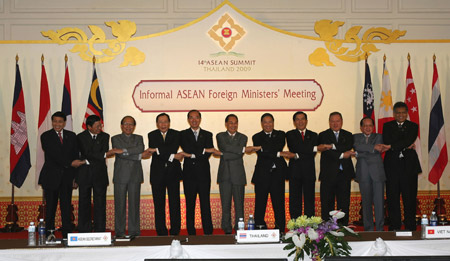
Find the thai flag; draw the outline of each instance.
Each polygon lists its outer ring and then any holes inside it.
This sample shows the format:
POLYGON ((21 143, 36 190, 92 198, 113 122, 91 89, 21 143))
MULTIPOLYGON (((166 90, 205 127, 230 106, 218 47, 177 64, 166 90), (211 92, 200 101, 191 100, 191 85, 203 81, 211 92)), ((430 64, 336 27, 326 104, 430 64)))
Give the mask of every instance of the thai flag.
POLYGON ((247 238, 247 234, 245 233, 240 233, 239 235, 240 239, 246 239, 247 238))
POLYGON ((429 152, 429 174, 428 178, 431 183, 436 184, 438 183, 447 164, 448 160, 446 141, 445 133, 445 129, 442 105, 441 100, 440 87, 438 77, 438 73, 435 61, 433 64, 434 68, 432 84, 431 107, 429 127, 428 152, 429 152))

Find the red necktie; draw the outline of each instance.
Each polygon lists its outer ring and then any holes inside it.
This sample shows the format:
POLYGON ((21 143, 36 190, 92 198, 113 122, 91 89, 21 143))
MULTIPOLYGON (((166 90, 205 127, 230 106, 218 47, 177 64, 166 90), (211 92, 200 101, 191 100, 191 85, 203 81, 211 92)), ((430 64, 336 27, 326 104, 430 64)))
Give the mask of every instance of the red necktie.
POLYGON ((61 133, 62 132, 58 132, 58 134, 61 144, 63 144, 63 139, 61 133))
POLYGON ((304 141, 304 133, 305 132, 301 131, 302 140, 304 141))

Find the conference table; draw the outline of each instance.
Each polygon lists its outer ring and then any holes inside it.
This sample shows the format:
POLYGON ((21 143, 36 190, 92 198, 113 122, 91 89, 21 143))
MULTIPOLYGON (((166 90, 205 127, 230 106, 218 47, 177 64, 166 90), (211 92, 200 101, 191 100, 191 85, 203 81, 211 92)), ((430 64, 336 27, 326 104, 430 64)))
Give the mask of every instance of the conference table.
MULTIPOLYGON (((193 236, 139 237, 129 242, 115 242, 112 246, 98 247, 66 247, 62 246, 26 247, 27 239, 20 239, 0 240, 0 260, 12 261, 23 260, 53 260, 57 261, 74 260, 134 260, 157 259, 170 259, 171 242, 175 239, 180 240, 185 258, 198 259, 285 259, 292 260, 293 256, 287 257, 289 251, 283 250, 285 243, 255 244, 237 244, 234 235, 212 235, 210 236, 193 236)), ((349 243, 352 248, 351 257, 373 255, 372 247, 377 238, 382 238, 386 244, 389 255, 396 256, 449 256, 450 261, 450 240, 445 239, 437 240, 420 240, 420 232, 413 232, 412 236, 399 237, 393 232, 360 232, 361 238, 348 238, 349 243)))

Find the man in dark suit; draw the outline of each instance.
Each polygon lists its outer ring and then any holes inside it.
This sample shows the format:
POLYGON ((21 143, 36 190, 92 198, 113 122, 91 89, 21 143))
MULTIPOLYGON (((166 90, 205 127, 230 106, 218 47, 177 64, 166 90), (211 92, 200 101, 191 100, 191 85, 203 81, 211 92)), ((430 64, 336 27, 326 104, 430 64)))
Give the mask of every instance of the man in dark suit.
POLYGON ((264 220, 268 197, 270 193, 275 219, 275 227, 284 233, 286 220, 285 213, 285 184, 287 165, 283 155, 283 149, 285 145, 285 132, 274 129, 274 119, 271 113, 266 113, 261 116, 261 125, 263 130, 252 136, 253 145, 257 151, 257 160, 252 180, 255 187, 255 226, 267 227, 264 220))
POLYGON ((383 231, 384 221, 384 184, 386 179, 383 162, 381 154, 385 149, 381 134, 373 133, 374 127, 374 122, 372 118, 368 117, 364 117, 360 122, 360 128, 363 133, 354 134, 354 149, 356 153, 357 162, 356 165, 356 176, 355 180, 359 183, 359 186, 362 200, 364 231, 374 231, 373 213, 372 204, 374 207, 376 226, 376 231, 383 231))
POLYGON ((221 226, 226 234, 231 234, 233 228, 231 224, 231 201, 233 198, 235 210, 235 228, 237 230, 239 218, 244 218, 244 200, 246 180, 246 176, 243 161, 243 153, 255 151, 253 147, 246 147, 247 141, 247 136, 237 131, 238 127, 238 120, 237 116, 233 114, 229 114, 225 119, 225 124, 227 131, 219 133, 216 136, 218 147, 218 151, 214 151, 214 155, 220 156, 220 160, 219 165, 217 181, 219 185, 219 190, 221 199, 222 211, 222 219, 221 226))
POLYGON ((76 178, 76 182, 79 186, 78 232, 92 232, 91 198, 93 194, 94 209, 93 232, 104 232, 106 229, 106 192, 109 182, 106 162, 106 158, 115 154, 117 150, 109 150, 109 134, 102 131, 102 123, 100 117, 96 115, 90 115, 86 120, 87 129, 77 135, 81 161, 85 159, 86 163, 80 167, 76 178))
POLYGON ((180 161, 183 157, 183 153, 177 153, 180 145, 180 134, 177 130, 170 129, 170 119, 169 115, 165 113, 161 113, 156 118, 157 129, 148 133, 149 147, 149 151, 153 153, 150 171, 150 183, 151 183, 155 214, 155 223, 156 231, 159 236, 168 236, 168 231, 166 225, 165 207, 166 189, 169 197, 170 225, 170 235, 178 235, 180 231, 181 225, 180 198, 180 191, 181 169, 180 161))
POLYGON ((191 127, 181 132, 181 147, 184 153, 183 174, 183 183, 186 202, 186 222, 189 235, 196 235, 195 224, 195 207, 197 195, 199 196, 203 231, 205 235, 210 235, 213 231, 210 202, 210 193, 211 179, 209 158, 214 150, 212 137, 212 133, 200 128, 201 118, 201 113, 197 110, 192 110, 187 113, 188 122, 191 127))
POLYGON ((117 239, 125 236, 126 218, 126 201, 128 193, 128 234, 131 236, 140 236, 140 198, 141 184, 143 181, 143 173, 141 161, 144 158, 148 158, 152 154, 144 149, 143 136, 134 134, 136 123, 135 119, 131 116, 125 116, 121 121, 121 125, 122 133, 114 136, 111 139, 113 148, 117 150, 114 165, 114 174, 113 178, 114 188, 115 222, 115 235, 117 239))
POLYGON ((414 143, 418 135, 418 125, 412 122, 407 120, 408 112, 408 108, 406 104, 402 102, 397 102, 394 106, 394 116, 395 120, 385 123, 383 127, 383 142, 387 145, 387 149, 384 160, 384 165, 387 179, 386 186, 386 190, 390 222, 391 220, 390 230, 401 230, 400 193, 402 196, 404 210, 405 228, 410 231, 416 231, 416 225, 415 217, 416 209, 416 203, 418 180, 418 174, 422 172, 417 154, 414 148, 414 143))
POLYGON ((319 180, 321 181, 320 189, 321 205, 321 211, 322 219, 327 220, 330 218, 329 212, 335 209, 335 199, 337 202, 337 209, 345 212, 345 217, 339 220, 342 225, 348 225, 349 213, 351 181, 355 176, 354 168, 351 158, 355 153, 351 150, 353 147, 353 137, 351 133, 342 129, 343 121, 341 113, 337 112, 332 112, 329 117, 329 124, 330 128, 320 133, 318 138, 320 144, 327 144, 332 146, 326 150, 322 151, 321 155, 319 180))
POLYGON ((71 215, 71 209, 72 187, 76 172, 76 168, 86 162, 78 160, 78 151, 76 135, 72 131, 64 130, 66 122, 66 115, 62 112, 58 111, 53 114, 51 118, 52 122, 52 129, 45 132, 41 135, 41 142, 45 157, 45 161, 39 177, 39 182, 44 190, 46 202, 46 210, 45 214, 46 226, 46 232, 48 236, 48 230, 55 230, 55 215, 59 198, 60 205, 62 224, 62 230, 63 238, 67 238, 67 233, 72 232, 71 215))
POLYGON ((306 128, 308 122, 306 113, 300 111, 293 114, 293 122, 296 128, 286 133, 288 148, 292 155, 288 155, 289 161, 289 206, 291 219, 294 219, 302 215, 302 199, 304 202, 304 214, 310 217, 315 215, 315 183, 316 179, 315 160, 315 156, 319 148, 323 148, 325 145, 318 146, 318 134, 306 128))

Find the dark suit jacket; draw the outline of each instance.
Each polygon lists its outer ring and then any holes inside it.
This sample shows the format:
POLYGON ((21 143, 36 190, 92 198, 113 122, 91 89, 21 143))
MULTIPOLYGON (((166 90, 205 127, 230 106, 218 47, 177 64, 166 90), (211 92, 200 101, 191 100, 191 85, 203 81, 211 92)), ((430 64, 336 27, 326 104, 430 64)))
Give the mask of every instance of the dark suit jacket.
POLYGON ((97 186, 108 186, 109 182, 105 154, 109 149, 109 134, 102 132, 98 134, 95 141, 93 140, 91 135, 89 131, 85 130, 77 135, 80 154, 80 160, 85 160, 86 159, 89 163, 89 165, 85 164, 78 168, 78 174, 76 178, 76 182, 81 186, 93 186, 94 184, 97 186))
POLYGON ((188 180, 206 182, 211 182, 210 167, 209 159, 212 153, 203 153, 205 148, 213 148, 212 133, 203 129, 199 129, 198 137, 197 142, 191 128, 181 131, 181 147, 184 152, 195 155, 195 158, 184 158, 183 169, 183 180, 188 180))
POLYGON ((60 140, 55 130, 51 129, 43 133, 40 138, 45 157, 45 161, 39 177, 39 184, 41 184, 44 189, 56 190, 62 184, 72 184, 76 174, 76 169, 71 166, 72 161, 78 158, 78 154, 77 139, 75 133, 65 130, 64 129, 62 134, 63 138, 63 144, 61 144, 60 140))
POLYGON ((252 138, 254 146, 260 146, 263 148, 257 152, 257 161, 255 167, 254 173, 252 179, 252 183, 259 183, 270 182, 270 171, 275 163, 277 170, 281 170, 283 175, 279 175, 278 178, 283 180, 286 178, 285 171, 287 167, 286 162, 283 157, 277 157, 277 153, 282 151, 285 145, 285 134, 283 131, 273 130, 270 139, 264 131, 255 134, 252 138))
POLYGON ((354 149, 357 153, 356 174, 356 180, 359 182, 370 182, 370 180, 382 182, 386 180, 383 162, 380 152, 374 149, 376 144, 383 144, 382 134, 372 133, 368 139, 368 143, 365 142, 366 139, 363 133, 354 134, 354 149))
POLYGON ((248 140, 247 136, 239 132, 235 132, 235 137, 232 139, 229 134, 225 131, 217 134, 216 136, 218 147, 222 154, 220 158, 217 180, 217 183, 230 182, 234 185, 246 185, 246 177, 243 159, 244 154, 243 149, 246 145, 248 140))
POLYGON ((113 136, 111 139, 113 148, 126 149, 127 153, 120 154, 116 154, 115 158, 114 167, 114 171, 113 182, 115 183, 126 184, 130 182, 133 183, 143 183, 143 173, 141 161, 141 154, 144 150, 143 138, 141 135, 131 134, 128 138, 124 133, 113 136))
POLYGON ((323 181, 334 178, 339 171, 339 168, 342 163, 343 172, 345 177, 350 180, 355 177, 355 173, 353 165, 351 158, 343 159, 339 159, 340 155, 346 151, 353 149, 353 137, 351 133, 345 130, 341 129, 339 133, 339 141, 337 142, 333 130, 327 129, 319 134, 319 144, 335 144, 336 150, 331 149, 326 151, 321 152, 320 171, 319 180, 323 181))
POLYGON ((417 174, 422 172, 416 151, 413 149, 407 149, 410 145, 414 143, 418 135, 418 126, 417 124, 407 120, 403 123, 403 127, 400 129, 397 122, 394 120, 384 124, 383 129, 383 140, 386 145, 391 145, 391 149, 385 152, 384 163, 387 175, 394 175, 399 174, 388 170, 394 170, 400 159, 399 157, 401 152, 403 154, 407 173, 417 174))
POLYGON ((289 179, 293 179, 302 177, 316 181, 315 158, 316 152, 313 151, 314 147, 318 145, 318 135, 314 132, 306 129, 304 136, 304 140, 302 139, 300 131, 296 129, 290 131, 286 134, 287 140, 287 144, 290 152, 298 154, 299 158, 293 158, 289 160, 289 179))
POLYGON ((150 171, 150 183, 154 185, 162 184, 165 175, 168 175, 167 179, 175 181, 180 181, 181 177, 181 166, 179 160, 173 159, 171 163, 169 160, 171 154, 176 154, 179 148, 180 144, 180 132, 172 129, 167 130, 165 141, 164 141, 160 130, 156 129, 148 134, 149 146, 151 148, 157 148, 159 152, 159 156, 157 153, 153 153, 150 171), (163 173, 166 168, 168 172, 167 174, 163 173))

